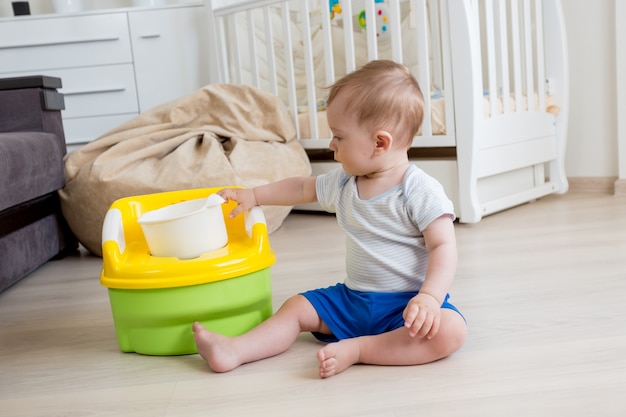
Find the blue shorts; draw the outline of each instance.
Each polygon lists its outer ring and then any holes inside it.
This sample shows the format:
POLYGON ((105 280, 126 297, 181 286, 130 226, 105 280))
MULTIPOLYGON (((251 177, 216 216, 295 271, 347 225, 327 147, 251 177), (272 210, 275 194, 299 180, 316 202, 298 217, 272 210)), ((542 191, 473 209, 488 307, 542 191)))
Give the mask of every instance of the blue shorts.
MULTIPOLYGON (((363 292, 351 290, 343 284, 339 284, 326 288, 313 290, 301 293, 313 306, 321 319, 331 331, 331 335, 314 332, 312 333, 319 341, 330 342, 366 335, 376 335, 394 330, 404 326, 403 312, 410 299, 418 292, 380 293, 376 292, 363 292)), ((447 294, 441 307, 453 310, 462 315, 456 307, 448 302, 449 294, 447 294)))

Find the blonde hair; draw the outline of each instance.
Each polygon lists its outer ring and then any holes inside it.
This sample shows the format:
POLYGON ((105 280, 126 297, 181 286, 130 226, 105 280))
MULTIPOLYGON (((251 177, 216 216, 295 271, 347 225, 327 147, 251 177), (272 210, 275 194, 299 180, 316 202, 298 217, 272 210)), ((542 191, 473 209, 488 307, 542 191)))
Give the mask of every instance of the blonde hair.
POLYGON ((389 60, 376 60, 370 62, 353 72, 340 79, 329 87, 328 106, 342 91, 351 96, 346 112, 354 112, 358 122, 374 129, 383 129, 388 131, 402 143, 410 147, 413 138, 417 133, 424 117, 424 102, 421 90, 416 80, 405 66, 389 60))

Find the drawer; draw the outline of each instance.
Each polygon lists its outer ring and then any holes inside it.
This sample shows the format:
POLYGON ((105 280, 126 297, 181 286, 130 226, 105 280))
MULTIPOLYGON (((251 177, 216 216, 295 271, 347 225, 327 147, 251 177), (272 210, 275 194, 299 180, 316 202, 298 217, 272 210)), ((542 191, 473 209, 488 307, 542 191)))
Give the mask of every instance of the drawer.
POLYGON ((68 150, 73 150, 91 141, 116 128, 132 118, 137 116, 137 112, 130 114, 126 114, 109 116, 91 117, 68 119, 63 120, 64 128, 68 150))
MULTIPOLYGON (((63 119, 99 115, 108 115, 138 112, 138 105, 133 66, 129 64, 95 67, 75 68, 43 71, 40 75, 47 75, 61 78, 63 87, 59 91, 64 94, 66 108, 62 113, 63 119)), ((15 73, 2 74, 3 77, 16 77, 28 75, 38 75, 40 72, 21 72, 15 73)))
POLYGON ((64 17, 19 19, 0 22, 0 73, 7 72, 25 71, 132 62, 132 57, 126 13, 117 13, 113 14, 68 16, 64 17))

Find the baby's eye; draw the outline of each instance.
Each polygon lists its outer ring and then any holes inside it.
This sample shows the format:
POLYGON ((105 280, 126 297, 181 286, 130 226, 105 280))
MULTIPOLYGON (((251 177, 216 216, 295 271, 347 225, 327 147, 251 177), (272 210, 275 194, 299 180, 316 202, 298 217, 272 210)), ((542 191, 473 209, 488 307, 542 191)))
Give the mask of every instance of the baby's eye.
POLYGON ((341 137, 337 136, 338 135, 333 135, 332 138, 333 139, 338 141, 341 140, 341 137))

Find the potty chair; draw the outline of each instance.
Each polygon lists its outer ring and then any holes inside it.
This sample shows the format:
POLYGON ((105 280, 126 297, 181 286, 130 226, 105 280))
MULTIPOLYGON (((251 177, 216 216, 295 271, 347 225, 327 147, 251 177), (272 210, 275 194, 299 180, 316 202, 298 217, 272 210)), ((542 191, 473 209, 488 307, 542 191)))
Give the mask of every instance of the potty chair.
POLYGON ((207 188, 160 193, 124 198, 113 202, 105 217, 102 234, 103 265, 100 277, 101 284, 107 287, 119 346, 122 351, 151 355, 180 355, 197 353, 191 325, 197 320, 210 330, 228 336, 239 335, 258 325, 272 314, 270 266, 275 262, 275 256, 270 246, 265 218, 261 209, 257 207, 232 219, 227 216, 237 204, 230 202, 221 205, 228 238, 225 246, 190 259, 152 255, 138 219, 145 213, 171 205, 207 197, 218 192, 222 188, 207 188))

